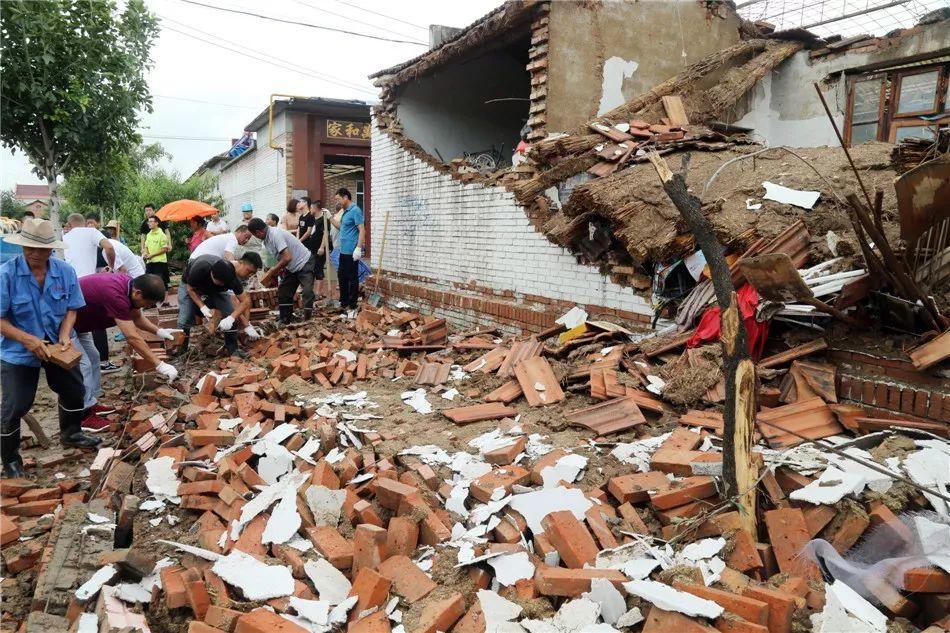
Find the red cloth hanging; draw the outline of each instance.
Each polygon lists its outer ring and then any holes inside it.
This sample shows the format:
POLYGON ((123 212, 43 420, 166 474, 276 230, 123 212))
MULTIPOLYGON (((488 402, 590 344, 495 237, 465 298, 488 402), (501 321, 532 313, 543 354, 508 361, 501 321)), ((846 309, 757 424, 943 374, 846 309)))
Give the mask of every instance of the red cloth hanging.
MULTIPOLYGON (((755 318, 756 309, 759 303, 759 296, 755 288, 750 284, 745 284, 737 293, 739 308, 746 329, 749 353, 753 360, 757 361, 761 356, 768 336, 769 322, 758 322, 755 318)), ((687 348, 693 348, 719 340, 721 329, 721 311, 718 305, 709 308, 704 312, 697 327, 696 331, 686 344, 687 348)))

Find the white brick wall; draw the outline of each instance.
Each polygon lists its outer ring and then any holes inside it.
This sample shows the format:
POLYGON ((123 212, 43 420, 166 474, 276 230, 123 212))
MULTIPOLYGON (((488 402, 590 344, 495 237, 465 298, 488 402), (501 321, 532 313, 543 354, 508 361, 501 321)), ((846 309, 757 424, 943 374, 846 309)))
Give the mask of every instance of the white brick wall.
MULTIPOLYGON (((224 208, 230 227, 240 224, 242 204, 249 202, 253 204, 255 217, 263 217, 268 213, 276 213, 280 218, 286 211, 286 161, 280 153, 268 146, 268 128, 266 123, 257 133, 257 148, 237 161, 234 165, 222 171, 219 177, 218 188, 225 201, 224 208)), ((275 144, 282 148, 287 137, 284 132, 282 122, 285 117, 282 113, 275 122, 275 130, 279 135, 275 137, 275 144)))
POLYGON ((391 271, 443 280, 446 284, 474 282, 497 291, 511 290, 517 295, 527 293, 580 304, 590 304, 649 315, 653 313, 647 301, 630 290, 611 282, 594 267, 580 265, 569 251, 550 242, 530 224, 523 208, 516 204, 513 194, 501 188, 472 184, 465 185, 435 170, 399 147, 389 136, 380 132, 374 125, 372 143, 372 191, 374 226, 373 245, 378 249, 382 239, 381 231, 386 213, 391 213, 382 268, 391 271))

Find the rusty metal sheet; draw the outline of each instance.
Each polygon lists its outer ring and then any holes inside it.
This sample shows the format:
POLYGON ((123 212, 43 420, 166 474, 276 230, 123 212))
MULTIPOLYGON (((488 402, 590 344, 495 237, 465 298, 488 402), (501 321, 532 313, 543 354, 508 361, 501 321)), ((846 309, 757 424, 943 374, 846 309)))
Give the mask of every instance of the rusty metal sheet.
POLYGON ((511 377, 515 375, 515 368, 518 363, 526 359, 540 355, 542 347, 542 343, 533 337, 525 341, 514 342, 507 355, 499 366, 497 374, 502 377, 511 377))
POLYGON ((529 405, 533 407, 550 405, 564 400, 565 396, 549 362, 540 356, 535 356, 521 361, 515 367, 515 375, 529 405))
POLYGON ((570 412, 564 416, 573 424, 586 427, 599 435, 605 435, 625 430, 647 421, 637 405, 631 397, 621 397, 586 408, 570 412))
POLYGON ((950 217, 950 158, 926 163, 908 171, 894 181, 901 228, 901 238, 913 246, 921 235, 931 227, 950 217))

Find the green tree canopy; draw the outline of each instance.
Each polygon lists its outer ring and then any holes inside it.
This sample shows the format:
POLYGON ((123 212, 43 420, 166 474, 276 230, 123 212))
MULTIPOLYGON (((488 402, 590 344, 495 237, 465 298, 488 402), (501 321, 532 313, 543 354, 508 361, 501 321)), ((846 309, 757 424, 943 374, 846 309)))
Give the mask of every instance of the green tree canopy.
POLYGON ((141 109, 151 112, 151 99, 145 77, 150 61, 150 47, 158 30, 157 19, 146 9, 142 0, 128 0, 120 14, 113 0, 65 0, 29 2, 22 0, 4 0, 0 5, 0 106, 3 118, 0 140, 4 146, 23 151, 34 166, 34 171, 50 184, 52 202, 51 217, 58 225, 59 209, 57 179, 79 169, 94 167, 106 156, 120 155, 137 146, 141 140, 136 130, 141 109))

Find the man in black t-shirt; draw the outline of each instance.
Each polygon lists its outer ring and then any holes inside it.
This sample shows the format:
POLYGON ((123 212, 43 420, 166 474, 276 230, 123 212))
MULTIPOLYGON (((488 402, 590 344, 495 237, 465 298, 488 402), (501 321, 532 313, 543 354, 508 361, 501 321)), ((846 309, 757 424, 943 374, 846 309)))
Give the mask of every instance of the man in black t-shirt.
MULTIPOLYGON (((142 257, 144 258, 146 254, 145 249, 145 237, 150 229, 148 225, 148 218, 155 215, 155 209, 153 204, 149 203, 144 206, 144 218, 140 226, 140 249, 142 257)), ((164 231, 168 240, 168 244, 172 245, 168 222, 159 220, 159 228, 164 231)))
POLYGON ((190 331, 198 312, 208 319, 212 318, 212 309, 218 309, 222 317, 217 328, 225 333, 225 346, 229 354, 237 354, 237 330, 233 328, 236 320, 244 326, 243 330, 252 341, 261 336, 249 322, 247 315, 250 309, 250 298, 244 293, 243 282, 263 267, 260 255, 249 251, 234 263, 214 255, 205 255, 189 261, 184 271, 178 293, 179 312, 178 325, 185 333, 185 341, 178 354, 187 350, 190 331), (232 295, 240 297, 237 309, 233 308, 232 295))
POLYGON ((324 220, 322 212, 322 203, 319 199, 308 204, 306 212, 301 215, 299 221, 298 237, 305 246, 310 250, 314 257, 314 279, 319 281, 324 279, 326 256, 324 245, 324 220))

